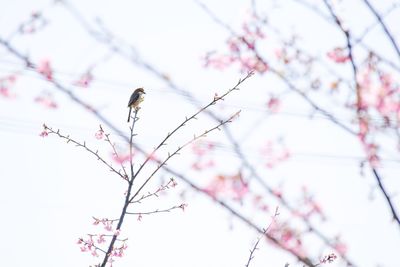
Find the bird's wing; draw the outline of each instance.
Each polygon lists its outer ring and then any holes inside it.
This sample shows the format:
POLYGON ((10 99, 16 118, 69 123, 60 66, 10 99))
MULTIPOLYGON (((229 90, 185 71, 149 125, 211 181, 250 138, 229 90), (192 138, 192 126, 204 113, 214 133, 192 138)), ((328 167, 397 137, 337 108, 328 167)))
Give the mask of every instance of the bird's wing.
POLYGON ((129 107, 138 100, 139 96, 139 93, 135 93, 136 92, 132 93, 132 94, 128 103, 128 107, 129 107))

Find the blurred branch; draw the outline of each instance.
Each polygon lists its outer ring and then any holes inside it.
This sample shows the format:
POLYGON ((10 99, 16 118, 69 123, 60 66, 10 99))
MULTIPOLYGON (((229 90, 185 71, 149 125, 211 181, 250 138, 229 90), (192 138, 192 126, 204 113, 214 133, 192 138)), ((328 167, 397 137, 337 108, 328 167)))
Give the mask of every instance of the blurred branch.
POLYGON ((363 115, 361 114, 362 108, 361 89, 358 80, 358 70, 354 59, 353 52, 353 46, 352 46, 350 33, 348 29, 345 29, 341 21, 334 11, 328 0, 323 0, 325 5, 327 8, 332 17, 339 28, 343 33, 345 35, 346 45, 348 50, 348 54, 350 61, 352 69, 353 78, 355 85, 357 100, 357 113, 360 118, 363 115))
POLYGON ((394 206, 393 202, 390 197, 382 182, 382 179, 375 168, 372 168, 372 171, 377 182, 381 192, 383 193, 384 197, 390 208, 393 218, 393 220, 397 222, 397 223, 400 228, 400 219, 398 214, 394 206))
POLYGON ((393 47, 396 52, 399 59, 400 61, 400 51, 399 47, 396 42, 393 36, 390 32, 388 28, 384 22, 382 18, 375 8, 373 7, 369 1, 370 0, 364 0, 364 2, 372 13, 373 13, 376 18, 383 29, 386 35, 389 39, 393 47))
MULTIPOLYGON (((249 43, 244 39, 243 41, 247 46, 254 54, 254 55, 259 61, 268 66, 268 70, 275 75, 287 85, 289 89, 290 89, 294 92, 304 100, 315 110, 343 129, 351 133, 356 133, 350 128, 341 122, 332 114, 326 110, 321 107, 316 103, 308 96, 288 80, 280 71, 276 69, 267 62, 261 55, 254 46, 249 43)), ((197 0, 195 2, 209 15, 211 19, 219 25, 226 29, 229 33, 238 38, 242 37, 237 33, 228 25, 222 21, 204 4, 197 0)))
MULTIPOLYGON (((215 104, 219 101, 224 99, 227 95, 236 90, 239 90, 239 86, 249 78, 253 75, 253 72, 249 72, 246 76, 238 81, 237 84, 220 96, 214 96, 214 97, 211 102, 206 105, 205 106, 200 108, 199 110, 189 117, 186 117, 184 121, 180 124, 173 130, 167 134, 165 138, 160 142, 158 146, 154 148, 154 149, 150 154, 140 166, 136 173, 133 177, 133 179, 139 174, 142 169, 146 164, 155 154, 163 145, 166 145, 166 141, 177 131, 182 127, 188 122, 194 119, 196 119, 196 116, 202 112, 206 112, 210 113, 207 109, 211 106, 215 104)), ((232 119, 235 116, 239 114, 237 112, 236 114, 226 121, 220 120, 221 122, 216 128, 220 127, 218 126, 223 126, 232 119)), ((202 136, 200 136, 192 140, 192 142, 197 139, 202 136)), ((207 131, 203 134, 204 135, 205 135, 207 131)))
MULTIPOLYGON (((262 233, 262 229, 259 227, 249 219, 231 207, 230 205, 210 194, 190 181, 187 177, 175 170, 165 165, 164 164, 163 169, 184 182, 196 191, 206 196, 226 210, 238 219, 260 233, 262 233)), ((75 95, 60 83, 54 79, 47 81, 61 92, 69 96, 71 100, 91 113, 105 125, 129 142, 129 138, 112 123, 99 112, 92 108, 87 108, 90 106, 75 95)), ((6 41, 0 37, 0 44, 1 44, 10 51, 9 52, 24 62, 26 66, 36 71, 35 64, 30 59, 19 52, 6 41)), ((310 259, 291 250, 282 245, 278 240, 271 236, 267 235, 268 239, 281 249, 291 254, 300 261, 309 266, 312 266, 312 262, 310 259)), ((133 147, 146 156, 150 155, 134 142, 133 147)), ((154 160, 159 164, 163 163, 156 159, 154 160)))
MULTIPOLYGON (((172 153, 168 153, 168 155, 157 167, 153 172, 139 188, 129 201, 133 203, 134 199, 140 192, 149 181, 160 168, 164 166, 169 159, 176 155, 184 148, 195 141, 201 138, 206 136, 209 133, 213 131, 218 129, 219 130, 221 126, 226 124, 230 122, 236 117, 239 115, 240 111, 230 117, 226 120, 221 121, 220 123, 212 128, 205 131, 201 134, 197 136, 196 135, 190 140, 184 144, 180 146, 172 153)), ((177 127, 171 134, 168 134, 168 137, 181 128, 184 124, 183 122, 182 124, 177 127)), ((199 110, 203 112, 204 109, 199 110)), ((211 105, 207 105, 208 108, 211 105)), ((198 112, 194 115, 196 115, 200 112, 198 112)), ((144 164, 140 166, 144 166, 144 164)), ((138 171, 136 175, 139 173, 138 171)), ((184 120, 187 121, 188 119, 184 120)))
MULTIPOLYGON (((352 47, 351 43, 349 30, 345 29, 342 24, 340 20, 329 3, 328 0, 324 0, 325 5, 329 11, 335 22, 339 28, 343 33, 345 35, 348 51, 353 73, 354 81, 356 85, 357 101, 357 114, 359 121, 364 116, 362 106, 362 101, 360 92, 361 88, 358 82, 358 71, 354 60, 352 47)), ((390 198, 382 183, 381 177, 375 167, 368 161, 371 167, 374 176, 378 183, 380 191, 381 191, 389 207, 393 217, 396 222, 400 226, 399 216, 396 211, 390 198)))
MULTIPOLYGON (((194 96, 189 92, 181 88, 162 72, 147 62, 141 59, 133 46, 127 44, 117 37, 102 24, 98 23, 101 27, 100 31, 93 28, 90 25, 72 4, 66 1, 63 1, 67 8, 76 19, 81 22, 81 26, 96 40, 108 46, 112 51, 131 62, 142 67, 158 78, 162 80, 171 88, 192 101, 196 107, 200 107, 194 96)), ((236 153, 241 160, 244 166, 250 170, 251 174, 272 197, 276 198, 279 203, 290 211, 295 213, 295 208, 291 207, 289 203, 283 198, 277 198, 274 193, 275 191, 263 180, 261 176, 257 174, 254 168, 244 154, 229 128, 224 125, 222 127, 226 136, 233 147, 236 153)), ((335 118, 332 114, 320 107, 303 92, 292 84, 277 71, 270 67, 271 72, 283 80, 288 86, 292 90, 304 99, 317 111, 347 131, 355 133, 353 130, 335 118)), ((308 229, 313 232, 329 246, 334 249, 334 244, 331 243, 328 238, 313 226, 304 218, 302 218, 308 229)), ((213 15, 213 19, 220 24, 232 34, 237 35, 228 25, 219 20, 217 16, 213 15)), ((206 110, 205 113, 218 122, 222 120, 215 114, 206 110)), ((209 11, 208 14, 214 14, 204 5, 197 1, 201 6, 209 11)), ((256 53, 258 59, 264 61, 258 53, 256 53)), ((349 264, 353 264, 343 255, 343 257, 349 264)))
MULTIPOLYGON (((400 66, 396 64, 390 60, 384 57, 363 42, 362 42, 360 38, 357 38, 354 43, 354 44, 358 44, 366 50, 372 52, 378 59, 386 64, 391 67, 398 72, 400 72, 400 66)), ((309 3, 303 0, 291 0, 309 9, 322 18, 328 22, 332 23, 331 17, 327 15, 324 14, 316 5, 312 5, 309 3)))
MULTIPOLYGON (((110 138, 110 134, 105 134, 105 140, 111 147, 113 151, 113 153, 118 159, 119 155, 117 151, 114 142, 113 144, 110 138)), ((127 173, 124 165, 122 161, 120 164, 126 178, 127 180, 129 176, 127 173)), ((100 124, 100 130, 104 132, 101 126, 100 124)))
MULTIPOLYGON (((353 42, 353 46, 354 46, 363 41, 364 37, 368 35, 369 32, 378 25, 380 25, 379 21, 374 21, 374 23, 373 23, 363 31, 363 33, 358 36, 353 42)), ((388 16, 395 10, 400 7, 400 3, 394 3, 390 8, 380 15, 380 19, 381 17, 382 19, 388 16)))

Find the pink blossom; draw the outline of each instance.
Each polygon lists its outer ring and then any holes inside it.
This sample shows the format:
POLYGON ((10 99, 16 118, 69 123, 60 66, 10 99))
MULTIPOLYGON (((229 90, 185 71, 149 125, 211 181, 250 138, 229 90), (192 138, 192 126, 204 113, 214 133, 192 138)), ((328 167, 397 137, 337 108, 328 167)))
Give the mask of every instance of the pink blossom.
POLYGON ((265 156, 266 163, 266 167, 271 168, 275 167, 278 163, 282 162, 289 159, 291 154, 289 150, 283 144, 275 143, 271 141, 267 141, 263 148, 261 149, 261 153, 264 158, 265 156), (277 150, 277 145, 281 146, 277 150))
POLYGON ((208 194, 214 197, 218 195, 225 195, 233 199, 237 200, 241 200, 249 191, 247 183, 244 182, 241 173, 237 173, 239 174, 228 176, 230 175, 219 175, 214 178, 211 183, 203 190, 208 194))
POLYGON ((241 65, 242 71, 247 71, 245 72, 252 71, 256 71, 260 73, 265 73, 269 68, 268 64, 263 61, 260 59, 254 56, 246 56, 248 57, 243 57, 239 60, 241 65))
POLYGON ((0 87, 0 95, 1 95, 6 98, 15 98, 16 96, 16 94, 12 93, 8 87, 3 87, 1 84, 0 87))
POLYGON ((274 195, 279 198, 282 198, 282 192, 279 190, 275 189, 272 191, 273 195, 274 195))
POLYGON ((16 75, 12 74, 13 75, 10 75, 0 78, 0 95, 1 95, 6 98, 15 98, 16 96, 16 94, 12 93, 10 90, 10 89, 15 83, 16 79, 16 75))
POLYGON ((116 155, 115 153, 112 153, 112 157, 113 161, 119 164, 122 164, 126 162, 130 162, 131 158, 129 154, 120 154, 116 155))
POLYGON ((170 184, 171 182, 171 187, 173 187, 173 188, 177 186, 178 184, 175 179, 171 178, 169 182, 170 184))
POLYGON ((351 59, 350 58, 348 53, 345 49, 337 47, 331 51, 327 53, 327 56, 335 62, 338 63, 344 63, 351 59))
POLYGON ((211 67, 215 68, 219 70, 222 70, 226 68, 230 65, 235 61, 234 57, 233 57, 229 55, 217 55, 213 56, 211 55, 207 55, 205 58, 205 67, 211 67))
POLYGON ((345 255, 346 254, 348 249, 346 245, 346 244, 343 243, 338 240, 337 241, 334 245, 334 249, 341 255, 345 255))
POLYGON ((103 234, 102 234, 98 236, 97 243, 100 244, 105 242, 106 241, 103 234))
POLYGON ((227 41, 230 51, 234 53, 239 53, 240 51, 238 40, 236 38, 234 39, 230 39, 227 41))
POLYGON ((78 80, 73 83, 77 86, 78 86, 86 88, 89 87, 90 84, 93 80, 93 76, 90 71, 88 71, 82 75, 78 80))
POLYGON ((100 128, 95 134, 96 139, 101 140, 99 139, 103 139, 104 135, 104 132, 102 128, 100 128))
POLYGON ((45 130, 43 130, 40 134, 41 137, 47 137, 48 136, 48 132, 45 130))
POLYGON ((104 229, 108 231, 112 231, 113 229, 112 228, 112 224, 110 223, 106 223, 104 229))
POLYGON ((215 146, 214 144, 210 142, 198 141, 192 145, 192 150, 195 155, 199 156, 203 156, 207 153, 213 150, 214 150, 215 146))
POLYGON ((46 59, 41 61, 37 68, 37 71, 49 80, 52 80, 53 76, 53 71, 50 65, 50 64, 49 60, 46 59))
POLYGON ((198 171, 213 167, 215 166, 215 162, 214 161, 210 159, 211 160, 209 160, 205 162, 199 161, 195 161, 192 165, 191 167, 195 170, 198 171))
POLYGON ((54 101, 52 95, 48 94, 44 94, 46 95, 36 97, 34 100, 36 102, 44 106, 45 107, 52 109, 54 109, 58 107, 57 103, 54 101))
POLYGON ((267 105, 268 109, 273 113, 279 112, 278 111, 280 107, 281 103, 279 99, 275 97, 271 97, 268 102, 267 105))

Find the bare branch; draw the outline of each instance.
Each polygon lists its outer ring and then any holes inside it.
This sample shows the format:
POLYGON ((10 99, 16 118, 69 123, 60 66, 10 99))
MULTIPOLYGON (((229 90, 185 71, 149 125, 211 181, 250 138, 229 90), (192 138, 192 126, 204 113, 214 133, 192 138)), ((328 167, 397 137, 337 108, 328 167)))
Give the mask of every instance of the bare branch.
MULTIPOLYGON (((223 94, 220 96, 214 96, 214 97, 211 102, 208 103, 208 104, 201 108, 199 110, 189 117, 185 117, 185 120, 174 129, 166 135, 166 136, 159 144, 150 154, 140 166, 136 173, 133 177, 133 180, 139 174, 142 169, 146 164, 154 155, 160 147, 166 144, 166 142, 171 136, 188 122, 196 118, 197 114, 198 115, 209 108, 210 106, 215 105, 218 101, 222 100, 229 94, 235 90, 239 90, 238 86, 239 86, 254 74, 253 72, 249 72, 246 76, 238 81, 237 84, 228 90, 223 94)), ((220 124, 219 126, 223 125, 224 124, 220 124)))
MULTIPOLYGON (((352 47, 350 39, 350 35, 349 31, 344 28, 340 20, 335 13, 333 9, 329 3, 328 0, 324 0, 324 2, 331 15, 341 31, 343 32, 346 38, 347 47, 349 51, 349 56, 353 72, 354 82, 356 84, 357 102, 357 116, 360 121, 363 118, 364 114, 362 107, 362 101, 360 92, 361 88, 359 84, 357 79, 358 73, 357 67, 354 60, 353 55, 352 47)), ((400 221, 399 217, 387 192, 383 186, 381 178, 376 169, 371 163, 372 162, 368 161, 371 167, 372 172, 378 183, 380 190, 384 196, 387 203, 388 204, 394 219, 397 223, 400 227, 400 221)))
POLYGON ((180 209, 184 210, 187 206, 187 204, 183 204, 185 203, 168 208, 164 209, 157 209, 152 211, 142 212, 127 212, 127 214, 132 215, 149 215, 157 213, 167 213, 171 211, 176 209, 180 209))
POLYGON ((257 240, 254 245, 250 251, 250 254, 247 262, 245 266, 245 267, 249 267, 251 262, 254 257, 254 254, 255 252, 258 248, 259 243, 262 237, 264 237, 268 232, 272 224, 275 223, 276 218, 279 214, 278 209, 278 207, 277 207, 270 223, 267 228, 265 228, 262 232, 262 233, 257 239, 257 240))
MULTIPOLYGON (((115 157, 119 157, 119 156, 114 143, 113 144, 110 138, 110 134, 105 134, 105 140, 111 147, 113 151, 113 155, 114 153, 115 157)), ((125 169, 125 165, 124 167, 123 162, 120 163, 122 164, 120 164, 123 171, 125 175, 125 176, 127 180, 129 176, 128 175, 125 169)), ((100 124, 100 128, 102 131, 102 128, 100 124)))
POLYGON ((400 49, 395 40, 393 36, 390 32, 388 28, 384 22, 382 18, 377 11, 371 4, 369 1, 370 0, 364 0, 364 2, 370 10, 374 15, 382 27, 386 35, 389 39, 391 43, 399 58, 400 60, 400 49))
POLYGON ((83 148, 98 159, 101 162, 108 167, 111 171, 115 173, 122 178, 122 179, 127 180, 127 178, 113 167, 113 166, 101 157, 98 153, 98 152, 91 149, 87 146, 85 142, 81 143, 73 139, 68 136, 61 134, 59 130, 55 131, 50 127, 44 124, 43 126, 45 130, 46 131, 50 134, 53 134, 67 141, 67 143, 72 143, 79 147, 83 148))
MULTIPOLYGON (((140 187, 132 197, 129 202, 133 202, 134 198, 139 194, 144 187, 150 180, 159 170, 162 167, 166 165, 166 162, 174 156, 178 154, 181 150, 190 144, 199 139, 206 136, 209 133, 217 129, 221 126, 232 121, 233 119, 239 115, 240 111, 238 112, 237 112, 231 116, 226 120, 222 121, 217 125, 212 128, 205 131, 201 134, 196 136, 196 135, 190 140, 181 146, 176 149, 173 153, 168 154, 168 156, 161 162, 140 187)), ((182 127, 182 124, 176 128, 173 132, 174 132, 181 127, 182 127)), ((207 105, 208 108, 211 105, 207 105)), ((240 80, 239 83, 237 84, 240 84, 240 80)))
POLYGON ((397 222, 397 223, 400 228, 400 218, 394 206, 393 202, 390 197, 382 182, 382 179, 375 168, 372 168, 372 171, 380 189, 380 190, 384 196, 385 199, 388 204, 393 217, 393 220, 397 222))

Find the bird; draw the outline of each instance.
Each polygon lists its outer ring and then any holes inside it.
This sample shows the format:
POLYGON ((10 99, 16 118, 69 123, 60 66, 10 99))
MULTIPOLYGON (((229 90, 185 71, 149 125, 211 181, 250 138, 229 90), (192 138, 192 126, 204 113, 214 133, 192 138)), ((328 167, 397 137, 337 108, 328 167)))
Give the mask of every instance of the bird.
POLYGON ((127 122, 131 121, 130 120, 132 108, 133 108, 138 111, 139 105, 144 99, 143 94, 146 94, 143 88, 137 88, 132 94, 130 98, 128 103, 129 113, 127 122))

